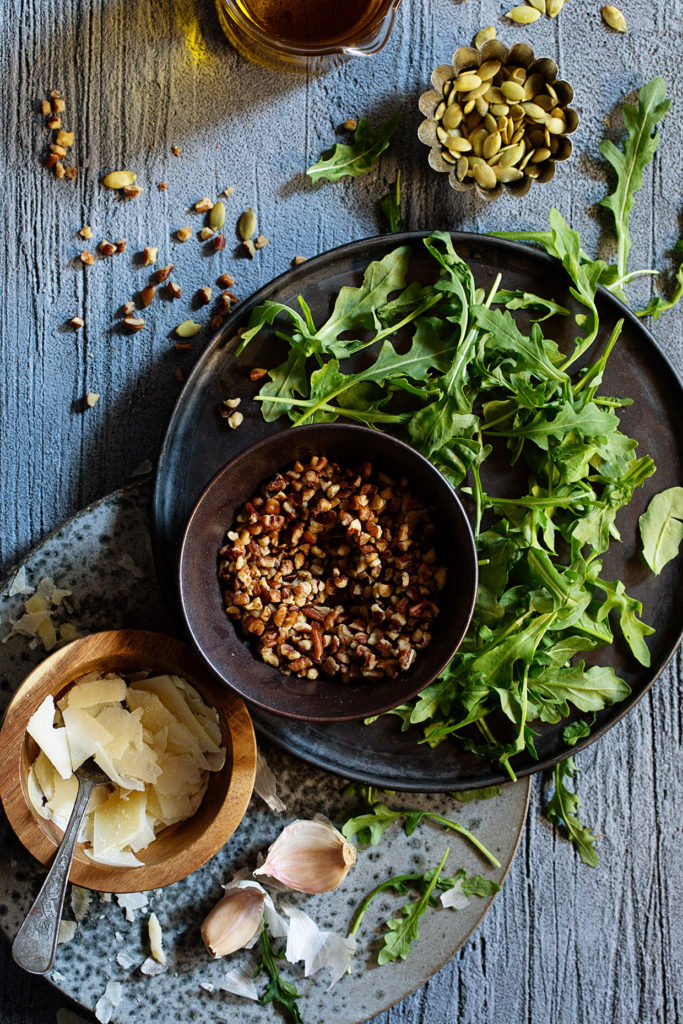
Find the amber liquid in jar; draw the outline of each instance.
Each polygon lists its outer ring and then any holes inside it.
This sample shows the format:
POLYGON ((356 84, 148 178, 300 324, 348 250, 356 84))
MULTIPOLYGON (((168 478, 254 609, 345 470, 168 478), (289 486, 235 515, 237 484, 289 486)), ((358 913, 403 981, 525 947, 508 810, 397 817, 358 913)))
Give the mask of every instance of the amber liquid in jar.
POLYGON ((322 44, 346 37, 354 32, 373 16, 381 0, 239 0, 240 5, 249 18, 265 33, 271 38, 279 38, 294 44, 322 44))

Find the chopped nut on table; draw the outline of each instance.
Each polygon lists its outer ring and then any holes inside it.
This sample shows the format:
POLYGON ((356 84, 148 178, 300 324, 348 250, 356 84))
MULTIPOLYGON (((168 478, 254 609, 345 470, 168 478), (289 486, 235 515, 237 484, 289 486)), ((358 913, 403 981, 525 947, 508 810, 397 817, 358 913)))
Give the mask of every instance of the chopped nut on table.
POLYGON ((300 255, 296 255, 293 259, 293 265, 298 266, 307 261, 307 257, 300 255))
POLYGON ((92 231, 89 225, 86 225, 80 229, 79 234, 85 239, 90 239, 92 236, 92 231))
POLYGON ((76 330, 81 329, 84 325, 84 321, 82 317, 78 316, 74 316, 69 320, 69 324, 76 330))
POLYGON ((321 673, 342 679, 393 677, 413 664, 418 651, 430 643, 432 624, 439 610, 435 600, 445 583, 446 570, 438 564, 434 543, 434 526, 428 509, 408 491, 406 480, 394 481, 365 462, 357 470, 314 456, 305 465, 300 462, 266 482, 239 513, 220 552, 219 576, 223 584, 226 612, 256 639, 261 658, 284 673, 314 679, 321 673))
POLYGON ((135 333, 143 329, 145 325, 145 321, 141 318, 130 314, 123 319, 123 324, 131 333, 135 333))
POLYGON ((178 241, 183 242, 188 241, 192 234, 192 229, 186 226, 180 228, 176 230, 176 236, 178 241))
POLYGON ((249 374, 251 382, 256 382, 262 379, 269 371, 265 368, 256 367, 252 369, 249 374))
POLYGON ((117 249, 116 245, 112 243, 105 239, 102 239, 98 245, 98 250, 102 255, 107 256, 111 256, 116 253, 117 249))
POLYGON ((145 246, 143 252, 143 266, 148 266, 153 265, 157 261, 158 253, 158 248, 151 246, 145 246))
POLYGON ((121 306, 121 311, 124 316, 129 316, 134 313, 135 309, 135 304, 131 299, 121 306))
POLYGON ((208 212, 212 209, 213 205, 212 200, 206 197, 198 201, 194 204, 194 208, 195 212, 200 213, 204 213, 208 212))
POLYGON ((140 195, 143 190, 143 187, 137 184, 133 184, 129 186, 124 186, 122 191, 127 197, 131 198, 135 198, 140 195))
POLYGON ((93 392, 88 392, 85 397, 85 402, 87 407, 94 407, 100 399, 100 394, 93 392))
POLYGON ((95 259, 94 255, 90 252, 86 250, 80 253, 80 260, 86 265, 92 265, 95 263, 95 259))
POLYGON ((182 289, 179 285, 172 281, 169 281, 167 287, 168 291, 172 299, 179 299, 182 293, 182 289))
POLYGON ((226 241, 225 237, 222 233, 218 233, 214 238, 213 243, 213 247, 214 251, 220 251, 225 249, 226 245, 226 241))
POLYGON ((207 305, 211 301, 212 295, 212 290, 209 286, 204 286, 198 290, 197 295, 197 301, 203 305, 207 305))
POLYGON ((140 300, 143 307, 148 307, 151 303, 156 293, 156 285, 149 285, 141 289, 140 294, 140 300))
POLYGON ((126 249, 127 243, 125 239, 118 239, 115 244, 117 254, 123 253, 126 249))
POLYGON ((174 268, 174 264, 170 264, 165 266, 158 269, 155 275, 157 283, 162 283, 166 281, 169 277, 174 268))
POLYGON ((207 241, 215 235, 215 229, 207 226, 201 228, 199 232, 199 236, 201 241, 207 241))
POLYGON ((228 273, 224 273, 217 279, 217 283, 222 289, 231 288, 234 286, 235 282, 234 278, 228 273))

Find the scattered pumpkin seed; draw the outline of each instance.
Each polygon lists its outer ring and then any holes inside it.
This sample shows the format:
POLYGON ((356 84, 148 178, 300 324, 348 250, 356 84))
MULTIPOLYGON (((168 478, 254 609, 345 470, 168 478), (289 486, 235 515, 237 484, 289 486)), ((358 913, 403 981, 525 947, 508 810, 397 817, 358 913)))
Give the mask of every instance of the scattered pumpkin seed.
POLYGON ((537 103, 530 101, 522 104, 525 114, 531 119, 535 121, 545 122, 547 114, 537 103))
POLYGON ((201 325, 189 319, 184 321, 175 328, 175 332, 178 337, 185 338, 193 337, 195 335, 201 330, 201 325))
POLYGON ((458 128, 462 121, 463 117, 463 113, 461 107, 455 104, 447 108, 441 120, 444 129, 448 131, 458 128))
POLYGON ((484 43, 492 39, 496 38, 496 30, 494 26, 489 26, 481 29, 474 37, 474 47, 480 50, 484 43))
POLYGON ((135 172, 127 171, 114 171, 105 176, 102 183, 105 187, 115 190, 122 189, 125 187, 133 185, 137 176, 135 172))
POLYGON ((602 6, 601 12, 604 22, 615 31, 622 33, 627 32, 627 24, 624 14, 617 8, 611 5, 602 6))
POLYGON ((546 14, 546 0, 526 0, 527 3, 533 8, 539 11, 540 14, 546 14))
POLYGON ((469 163, 467 157, 463 156, 457 161, 456 171, 456 175, 459 180, 463 180, 469 168, 469 163))
POLYGON ((548 159, 551 154, 550 149, 546 148, 539 148, 534 151, 531 161, 533 163, 541 163, 548 159))
POLYGON ((244 241, 251 239, 256 230, 256 216, 252 208, 250 207, 242 213, 238 221, 237 229, 240 238, 244 241))
POLYGON ((473 147, 472 142, 467 139, 460 137, 448 138, 447 147, 450 152, 459 154, 472 151, 473 147))
POLYGON ((223 227, 225 220, 225 207, 222 201, 217 201, 212 207, 209 216, 209 226, 215 230, 219 230, 223 227))
POLYGON ((565 0, 546 0, 546 13, 549 18, 555 18, 560 12, 564 4, 565 0))

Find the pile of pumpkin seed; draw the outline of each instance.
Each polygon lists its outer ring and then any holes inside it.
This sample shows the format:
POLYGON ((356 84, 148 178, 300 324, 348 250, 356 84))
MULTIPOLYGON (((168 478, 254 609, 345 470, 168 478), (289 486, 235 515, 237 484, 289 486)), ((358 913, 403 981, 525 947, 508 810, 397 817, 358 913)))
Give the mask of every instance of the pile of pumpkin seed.
POLYGON ((555 90, 539 72, 528 73, 526 68, 515 65, 505 66, 498 60, 486 60, 479 68, 465 71, 443 85, 444 98, 435 110, 436 134, 442 146, 441 155, 446 162, 454 165, 457 180, 474 179, 483 189, 493 189, 499 184, 519 181, 525 176, 534 179, 540 175, 543 164, 557 152, 560 137, 567 131, 566 118, 555 90))

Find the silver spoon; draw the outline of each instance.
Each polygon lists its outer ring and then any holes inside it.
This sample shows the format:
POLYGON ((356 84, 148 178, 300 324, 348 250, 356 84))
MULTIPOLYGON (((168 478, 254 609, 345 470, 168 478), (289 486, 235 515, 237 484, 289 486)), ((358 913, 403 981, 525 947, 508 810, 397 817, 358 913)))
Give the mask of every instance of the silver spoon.
POLYGON ((15 962, 29 973, 42 975, 50 971, 54 964, 59 930, 68 880, 80 827, 92 792, 97 785, 110 781, 90 757, 75 772, 79 785, 75 803, 61 843, 40 891, 19 930, 12 945, 12 952, 15 962))

